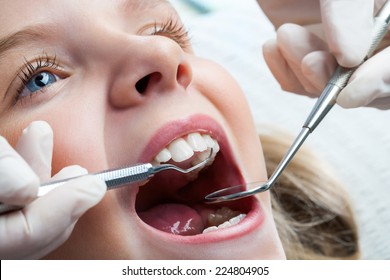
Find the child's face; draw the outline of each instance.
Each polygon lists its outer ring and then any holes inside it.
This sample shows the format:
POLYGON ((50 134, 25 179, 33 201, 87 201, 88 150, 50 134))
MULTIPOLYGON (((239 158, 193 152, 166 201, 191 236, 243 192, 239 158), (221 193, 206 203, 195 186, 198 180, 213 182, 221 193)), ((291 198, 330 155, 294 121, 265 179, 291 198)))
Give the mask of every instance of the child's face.
MULTIPOLYGON (((189 46, 177 15, 171 6, 164 1, 122 1, 38 0, 33 5, 27 0, 0 0, 2 8, 0 20, 0 68, 2 75, 0 82, 0 133, 15 144, 23 128, 34 120, 45 120, 53 127, 54 135, 53 175, 67 165, 79 164, 92 172, 143 162, 152 162, 166 146, 175 161, 180 161, 190 156, 188 134, 203 151, 205 142, 200 140, 199 135, 208 135, 219 143, 220 149, 214 162, 191 183, 188 178, 169 172, 159 175, 145 186, 108 191, 103 201, 84 215, 78 222, 69 240, 48 258, 128 258, 133 259, 186 258, 215 258, 222 259, 283 258, 284 254, 273 221, 268 191, 259 196, 225 205, 236 212, 231 215, 246 214, 246 218, 237 225, 208 233, 201 233, 208 225, 207 219, 224 205, 205 206, 202 197, 215 189, 248 181, 267 180, 262 151, 244 95, 231 76, 215 63, 196 57, 189 46)), ((199 151, 190 159, 176 165, 188 167, 199 151)))

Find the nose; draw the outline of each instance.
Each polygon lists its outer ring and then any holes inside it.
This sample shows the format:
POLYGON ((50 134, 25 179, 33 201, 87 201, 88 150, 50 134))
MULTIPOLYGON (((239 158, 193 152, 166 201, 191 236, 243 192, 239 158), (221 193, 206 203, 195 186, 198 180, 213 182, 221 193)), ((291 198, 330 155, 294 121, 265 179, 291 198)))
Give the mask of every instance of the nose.
POLYGON ((186 89, 190 85, 192 78, 192 72, 188 56, 180 46, 175 42, 168 38, 160 36, 148 36, 146 37, 133 38, 126 47, 119 62, 118 72, 114 76, 109 98, 112 106, 119 108, 123 108, 135 106, 156 95, 169 93, 169 92, 186 89))

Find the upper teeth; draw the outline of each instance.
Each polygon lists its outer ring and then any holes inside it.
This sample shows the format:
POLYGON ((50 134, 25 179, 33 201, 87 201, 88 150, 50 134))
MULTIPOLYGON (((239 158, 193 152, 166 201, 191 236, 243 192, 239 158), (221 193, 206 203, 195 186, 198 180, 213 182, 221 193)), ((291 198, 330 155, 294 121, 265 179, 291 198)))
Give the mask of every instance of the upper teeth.
POLYGON ((167 162, 172 159, 175 162, 182 162, 187 160, 191 158, 196 154, 192 162, 194 165, 206 159, 209 155, 210 148, 214 149, 212 157, 214 157, 220 148, 218 142, 211 137, 210 135, 206 134, 194 133, 190 133, 190 134, 174 140, 166 147, 161 150, 154 159, 154 164, 158 164, 167 162))

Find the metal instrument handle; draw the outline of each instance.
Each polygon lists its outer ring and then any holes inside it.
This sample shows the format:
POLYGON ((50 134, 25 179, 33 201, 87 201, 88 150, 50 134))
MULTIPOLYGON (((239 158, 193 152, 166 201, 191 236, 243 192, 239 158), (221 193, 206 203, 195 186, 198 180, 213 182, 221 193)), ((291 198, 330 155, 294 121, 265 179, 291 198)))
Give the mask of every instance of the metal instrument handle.
MULTIPOLYGON (((96 176, 106 182, 107 190, 118 188, 126 184, 128 184, 145 181, 154 175, 154 171, 153 166, 149 163, 145 164, 141 164, 128 167, 120 169, 114 169, 93 174, 92 175, 96 176)), ((38 191, 38 197, 42 196, 46 194, 50 191, 64 184, 70 180, 85 176, 87 175, 83 175, 47 183, 41 185, 38 191)), ((6 213, 6 212, 18 210, 24 207, 24 206, 9 205, 0 203, 0 214, 6 213)))

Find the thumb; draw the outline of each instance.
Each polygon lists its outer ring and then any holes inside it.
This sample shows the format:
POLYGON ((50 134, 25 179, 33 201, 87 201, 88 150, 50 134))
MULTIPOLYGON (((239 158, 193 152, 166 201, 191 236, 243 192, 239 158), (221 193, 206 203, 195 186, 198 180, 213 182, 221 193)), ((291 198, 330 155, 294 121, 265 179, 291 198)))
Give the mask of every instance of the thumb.
POLYGON ((390 54, 390 48, 387 48, 372 57, 360 66, 352 76, 348 84, 340 94, 336 102, 343 107, 348 108, 353 108, 363 106, 371 106, 383 109, 388 109, 390 108, 388 100, 390 96, 390 71, 388 65, 390 54))

